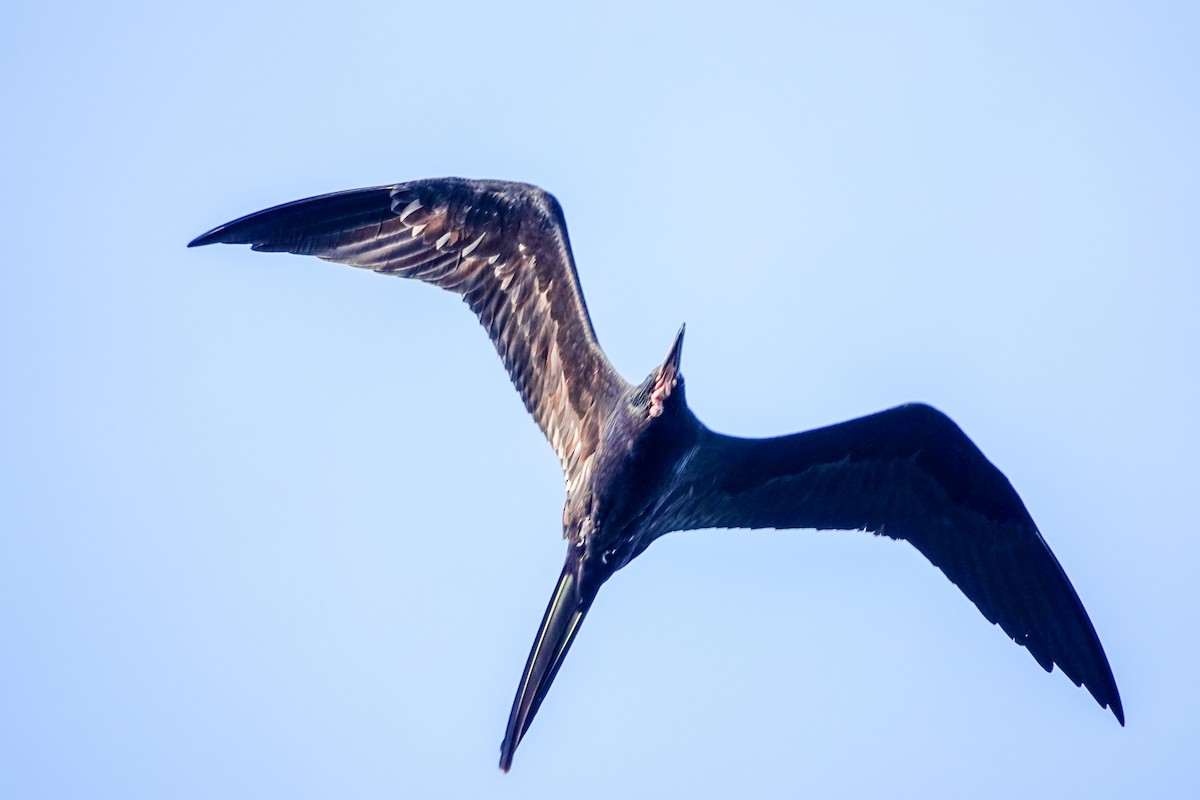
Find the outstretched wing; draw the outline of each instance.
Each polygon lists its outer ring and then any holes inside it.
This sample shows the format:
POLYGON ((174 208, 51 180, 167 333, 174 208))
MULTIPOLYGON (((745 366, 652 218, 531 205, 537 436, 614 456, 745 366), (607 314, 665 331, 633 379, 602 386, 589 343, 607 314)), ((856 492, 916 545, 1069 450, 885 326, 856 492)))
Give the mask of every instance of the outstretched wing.
POLYGON ((797 435, 761 440, 741 439, 708 432, 684 469, 683 484, 691 500, 684 502, 673 522, 680 529, 715 527, 861 529, 909 541, 967 595, 989 621, 999 625, 1049 672, 1055 664, 1077 685, 1082 685, 1124 725, 1123 707, 1105 653, 1080 599, 1010 483, 949 418, 929 406, 913 404, 797 435))
POLYGON ((625 385, 599 347, 578 282, 561 207, 549 193, 527 184, 445 178, 340 192, 285 204, 238 219, 196 238, 189 246, 223 243, 250 244, 254 250, 302 254, 431 283, 461 295, 487 330, 524 403, 557 453, 569 481, 586 468, 601 433, 597 425, 625 385))

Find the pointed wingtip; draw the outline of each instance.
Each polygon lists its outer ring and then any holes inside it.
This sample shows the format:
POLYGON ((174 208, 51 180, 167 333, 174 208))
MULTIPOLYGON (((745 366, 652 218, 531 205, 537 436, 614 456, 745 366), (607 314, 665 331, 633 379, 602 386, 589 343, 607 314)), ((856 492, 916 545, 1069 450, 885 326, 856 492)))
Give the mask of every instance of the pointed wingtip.
POLYGON ((220 226, 204 233, 191 240, 187 245, 188 248, 203 246, 218 242, 220 241, 219 236, 221 232, 226 226, 220 226))

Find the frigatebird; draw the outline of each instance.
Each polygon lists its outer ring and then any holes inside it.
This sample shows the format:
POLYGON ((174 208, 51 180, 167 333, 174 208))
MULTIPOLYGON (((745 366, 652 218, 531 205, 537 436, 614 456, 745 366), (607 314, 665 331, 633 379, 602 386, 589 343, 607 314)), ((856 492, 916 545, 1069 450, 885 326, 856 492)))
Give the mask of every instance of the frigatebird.
POLYGON ((563 531, 567 556, 520 679, 501 747, 500 767, 508 772, 517 747, 542 703, 601 586, 664 533, 711 528, 793 528, 863 530, 910 542, 963 591, 989 621, 999 626, 1049 673, 1055 665, 1124 723, 1122 704, 1107 657, 1081 601, 1012 485, 951 419, 928 405, 913 403, 812 431, 765 439, 745 439, 717 433, 704 426, 688 407, 680 366, 684 331, 681 327, 664 361, 636 386, 621 378, 598 344, 579 283, 561 207, 551 194, 530 184, 446 177, 333 193, 276 206, 215 228, 188 244, 251 244, 253 250, 296 253, 430 283, 461 295, 486 329, 526 407, 560 459, 566 483, 563 531))

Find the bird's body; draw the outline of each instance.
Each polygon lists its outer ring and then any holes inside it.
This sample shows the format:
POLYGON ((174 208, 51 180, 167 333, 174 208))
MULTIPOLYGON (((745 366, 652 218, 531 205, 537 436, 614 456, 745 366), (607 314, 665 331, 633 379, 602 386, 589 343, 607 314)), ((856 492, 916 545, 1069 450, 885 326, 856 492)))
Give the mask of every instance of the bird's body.
POLYGON ((663 363, 637 386, 621 378, 598 345, 580 289, 561 210, 551 195, 526 184, 446 178, 323 195, 259 212, 209 231, 190 244, 249 243, 256 249, 300 253, 425 281, 460 294, 487 329, 515 386, 560 459, 568 490, 562 518, 567 557, 522 676, 502 746, 501 765, 506 771, 602 584, 662 535, 677 530, 720 527, 861 529, 909 541, 946 574, 983 613, 1050 670, 1055 664, 1124 722, 1120 698, 1103 649, 1079 599, 1012 486, 950 419, 931 407, 915 403, 821 429, 770 439, 742 439, 712 432, 688 408, 681 371, 682 328, 663 363))

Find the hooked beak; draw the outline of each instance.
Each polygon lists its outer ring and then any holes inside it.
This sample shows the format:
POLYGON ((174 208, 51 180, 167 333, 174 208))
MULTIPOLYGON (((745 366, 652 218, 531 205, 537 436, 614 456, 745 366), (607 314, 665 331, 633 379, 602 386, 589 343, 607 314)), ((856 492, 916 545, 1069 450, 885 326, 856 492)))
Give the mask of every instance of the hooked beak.
POLYGON ((568 559, 546 611, 526 664, 513 704, 501 749, 500 769, 509 772, 515 751, 542 703, 594 599, 596 587, 581 594, 577 564, 568 559))

